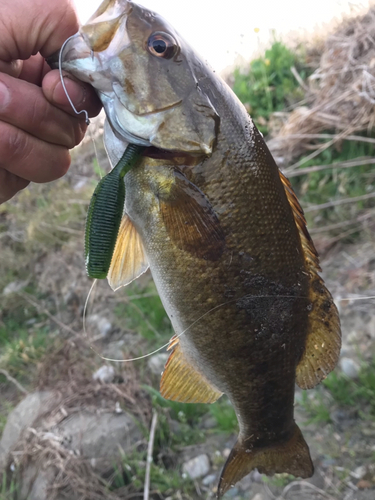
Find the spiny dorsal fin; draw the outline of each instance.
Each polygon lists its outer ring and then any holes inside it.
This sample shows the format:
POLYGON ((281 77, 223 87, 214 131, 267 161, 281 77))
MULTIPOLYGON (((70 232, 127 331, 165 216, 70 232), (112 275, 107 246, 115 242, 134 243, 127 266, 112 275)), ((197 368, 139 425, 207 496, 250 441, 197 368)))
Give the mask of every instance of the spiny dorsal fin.
POLYGON ((334 369, 339 359, 341 344, 341 335, 340 322, 337 309, 330 293, 325 286, 324 282, 318 273, 321 271, 318 254, 306 226, 306 222, 303 211, 288 179, 280 171, 280 177, 285 189, 287 197, 293 212, 295 222, 298 230, 308 272, 310 277, 309 298, 310 302, 309 306, 308 327, 305 348, 296 370, 296 382, 301 389, 308 389, 314 387, 334 369))
POLYGON ((175 336, 171 338, 168 350, 173 349, 165 366, 160 385, 160 393, 166 399, 180 402, 191 403, 213 403, 220 398, 223 393, 219 391, 210 384, 205 377, 194 368, 188 361, 183 354, 177 337, 175 336))
POLYGON ((140 236, 129 217, 125 214, 122 219, 110 267, 107 278, 110 286, 114 290, 127 285, 132 281, 137 278, 147 270, 149 266, 148 262, 140 236))

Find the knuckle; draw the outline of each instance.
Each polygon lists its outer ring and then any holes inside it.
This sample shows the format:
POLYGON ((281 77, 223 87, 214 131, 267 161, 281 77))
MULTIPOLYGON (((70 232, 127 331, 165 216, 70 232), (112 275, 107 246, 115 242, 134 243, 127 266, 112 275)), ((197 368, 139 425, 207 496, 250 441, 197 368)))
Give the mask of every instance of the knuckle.
POLYGON ((29 151, 29 143, 27 134, 21 130, 13 126, 6 124, 2 122, 0 125, 0 152, 2 161, 7 163, 11 162, 15 160, 21 160, 27 158, 29 151))

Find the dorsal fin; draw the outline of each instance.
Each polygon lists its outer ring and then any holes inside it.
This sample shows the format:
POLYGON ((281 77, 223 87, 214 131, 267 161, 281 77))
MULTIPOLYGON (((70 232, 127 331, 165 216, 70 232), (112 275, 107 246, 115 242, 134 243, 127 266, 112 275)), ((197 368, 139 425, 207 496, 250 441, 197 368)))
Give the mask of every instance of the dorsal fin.
POLYGON ((295 222, 299 233, 307 270, 310 278, 309 295, 310 302, 309 307, 307 336, 304 351, 296 370, 296 384, 303 389, 308 389, 313 387, 326 377, 335 367, 339 359, 341 344, 341 333, 339 315, 330 293, 325 286, 323 279, 318 274, 321 270, 317 251, 308 232, 303 211, 289 181, 280 171, 279 173, 290 205, 292 209, 295 222))
POLYGON ((309 271, 315 274, 321 270, 318 253, 307 229, 306 225, 306 221, 303 210, 293 189, 290 182, 280 170, 279 172, 281 181, 282 181, 288 200, 293 212, 294 219, 298 229, 301 241, 302 247, 304 251, 305 257, 308 263, 309 271))

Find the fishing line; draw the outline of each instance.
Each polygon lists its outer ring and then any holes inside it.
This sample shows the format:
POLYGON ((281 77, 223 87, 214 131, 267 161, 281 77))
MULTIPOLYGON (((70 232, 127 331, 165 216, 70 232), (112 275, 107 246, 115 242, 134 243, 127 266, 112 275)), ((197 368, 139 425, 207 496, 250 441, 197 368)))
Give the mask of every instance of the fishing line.
MULTIPOLYGON (((298 297, 283 295, 259 295, 253 296, 245 295, 239 298, 235 298, 220 304, 212 308, 194 321, 187 328, 177 335, 173 336, 175 340, 179 338, 206 316, 212 312, 226 305, 246 298, 250 299, 267 298, 290 298, 309 299, 309 297, 302 296, 298 297)), ((168 342, 157 349, 147 354, 137 357, 123 360, 110 358, 102 356, 91 344, 90 347, 94 353, 98 355, 103 361, 118 362, 124 362, 122 363, 137 361, 151 356, 169 346, 170 342, 169 340, 168 342)), ((83 325, 84 335, 88 338, 86 327, 86 314, 88 301, 97 281, 95 279, 90 289, 85 303, 83 315, 83 325)), ((362 296, 364 297, 344 298, 337 298, 336 301, 364 300, 367 299, 375 299, 375 296, 362 296)))
MULTIPOLYGON (((245 295, 239 298, 235 298, 220 304, 212 308, 194 321, 184 330, 180 333, 174 336, 174 341, 180 337, 201 320, 206 316, 212 312, 230 303, 238 301, 247 298, 253 299, 264 298, 291 298, 308 299, 308 297, 304 297, 302 296, 298 297, 282 295, 259 295, 253 296, 249 295, 245 295)), ((138 357, 126 359, 124 360, 108 358, 103 356, 96 350, 90 344, 90 347, 96 355, 97 354, 103 361, 120 362, 130 362, 140 360, 149 357, 165 348, 169 346, 170 342, 169 340, 168 342, 157 349, 147 354, 138 357)), ((96 279, 91 287, 88 296, 86 300, 84 311, 84 318, 89 297, 94 286, 97 280, 96 279)), ((87 334, 85 327, 85 320, 84 323, 84 333, 87 334)))
POLYGON ((74 35, 66 39, 61 48, 59 54, 59 73, 62 86, 68 100, 74 112, 78 115, 82 113, 86 114, 85 115, 85 121, 88 126, 90 123, 88 112, 85 110, 77 111, 68 93, 65 85, 64 78, 62 72, 62 58, 63 52, 67 43, 73 38, 77 35, 74 35))
POLYGON ((83 316, 83 330, 84 336, 88 338, 86 327, 86 315, 88 303, 89 299, 94 288, 95 287, 98 280, 96 279, 94 279, 89 291, 84 305, 83 316))

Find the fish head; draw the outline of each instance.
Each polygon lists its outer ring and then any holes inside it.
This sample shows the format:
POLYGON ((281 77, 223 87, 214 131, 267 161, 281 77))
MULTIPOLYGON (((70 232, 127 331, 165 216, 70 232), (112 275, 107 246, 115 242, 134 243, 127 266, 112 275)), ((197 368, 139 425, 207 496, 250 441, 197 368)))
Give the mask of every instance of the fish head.
POLYGON ((199 79, 204 77, 205 65, 170 24, 157 14, 128 0, 105 0, 91 18, 67 44, 64 51, 62 68, 83 81, 89 82, 97 91, 105 109, 111 128, 117 137, 136 144, 155 147, 163 150, 183 152, 195 155, 211 155, 218 130, 219 117, 209 98, 200 88, 199 79))

